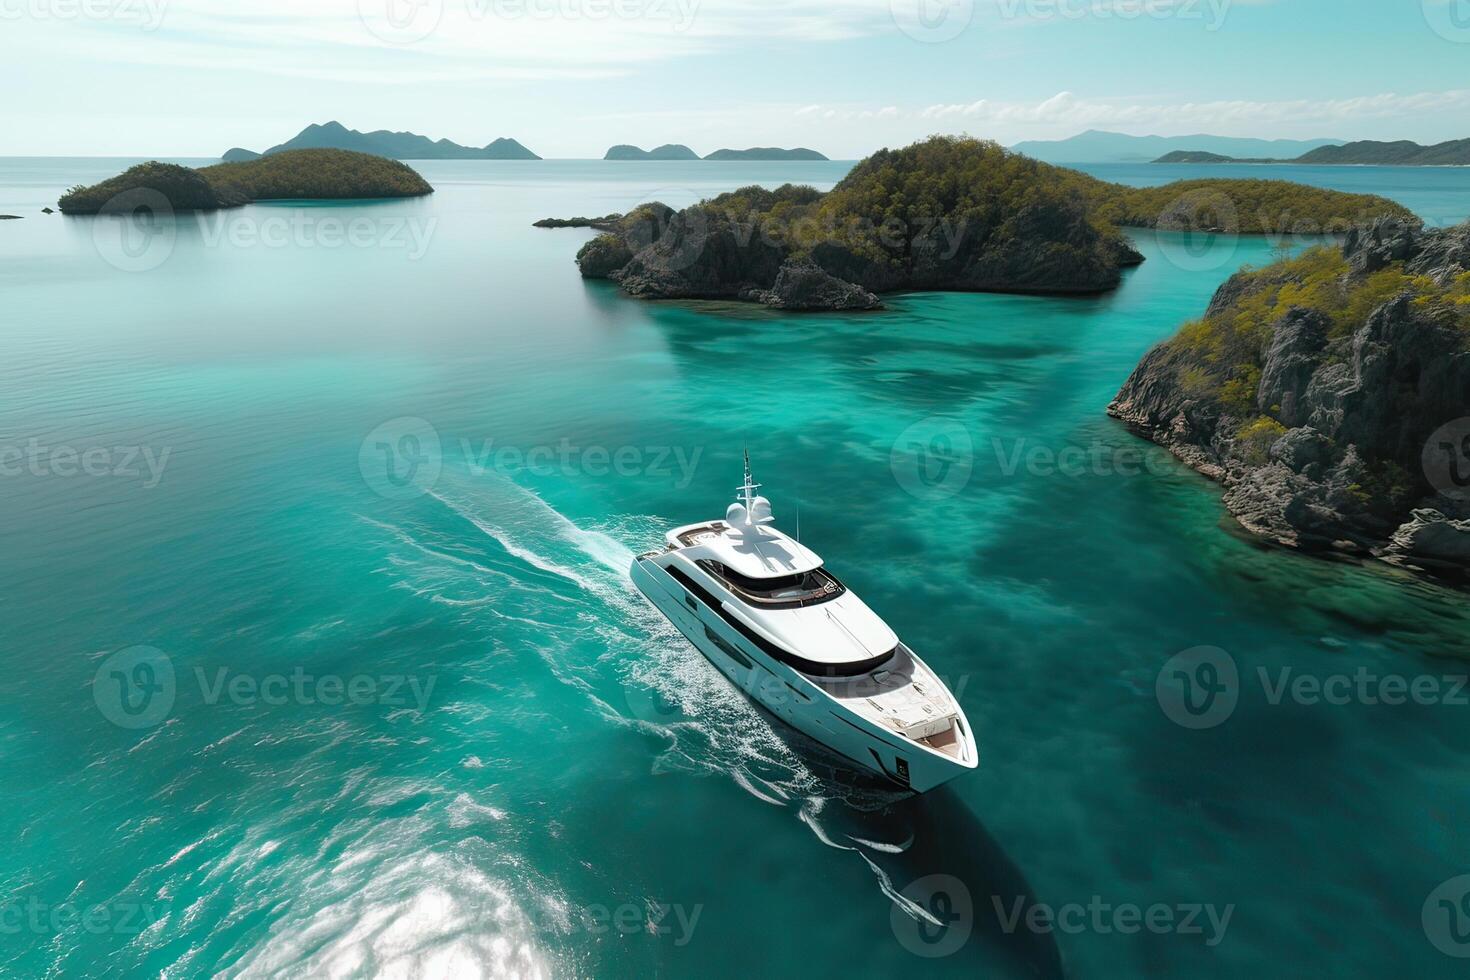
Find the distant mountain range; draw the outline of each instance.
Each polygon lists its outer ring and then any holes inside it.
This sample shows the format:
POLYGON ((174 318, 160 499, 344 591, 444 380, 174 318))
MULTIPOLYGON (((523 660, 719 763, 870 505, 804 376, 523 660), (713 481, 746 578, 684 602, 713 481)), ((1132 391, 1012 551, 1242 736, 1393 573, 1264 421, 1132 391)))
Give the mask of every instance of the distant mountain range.
POLYGON ((1094 130, 1090 130, 1070 138, 1056 141, 1030 141, 1019 143, 1011 148, 1015 151, 1045 162, 1058 164, 1128 162, 1152 162, 1173 151, 1203 151, 1234 158, 1282 158, 1297 157, 1319 148, 1337 145, 1346 141, 1331 139, 1299 140, 1271 140, 1201 135, 1177 137, 1137 136, 1094 130))
POLYGON ((729 149, 719 149, 701 158, 695 151, 682 144, 665 144, 650 150, 644 150, 639 147, 625 144, 619 144, 610 148, 604 156, 605 160, 771 160, 798 161, 822 161, 830 159, 819 152, 801 147, 790 149, 770 147, 758 147, 741 150, 729 149))
POLYGON ((1153 161, 1157 163, 1263 163, 1289 165, 1371 165, 1394 166, 1470 166, 1470 138, 1426 146, 1409 141, 1382 142, 1376 141, 1360 141, 1318 148, 1292 159, 1245 159, 1198 151, 1176 151, 1153 161))
MULTIPOLYGON (((537 160, 542 159, 514 139, 498 138, 483 147, 467 147, 445 139, 435 140, 413 133, 381 130, 367 133, 349 129, 337 122, 309 125, 291 140, 267 149, 265 155, 293 149, 326 148, 352 150, 400 160, 456 159, 537 160)), ((234 147, 225 158, 237 161, 251 158, 252 151, 234 147)))

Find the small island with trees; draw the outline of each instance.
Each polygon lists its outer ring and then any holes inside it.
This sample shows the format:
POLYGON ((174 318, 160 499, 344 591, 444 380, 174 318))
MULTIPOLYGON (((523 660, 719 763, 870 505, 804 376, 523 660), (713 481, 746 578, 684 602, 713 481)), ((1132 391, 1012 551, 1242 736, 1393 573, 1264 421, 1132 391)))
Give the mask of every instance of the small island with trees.
POLYGON ((880 293, 914 289, 1052 294, 1097 294, 1119 286, 1123 270, 1144 260, 1119 228, 1124 226, 1248 234, 1323 233, 1383 218, 1417 222, 1409 210, 1380 196, 1348 194, 1279 181, 1251 180, 1184 181, 1153 188, 1125 187, 1011 152, 992 142, 956 137, 935 137, 899 150, 882 150, 862 161, 828 193, 790 183, 774 190, 748 186, 677 211, 652 201, 624 215, 536 222, 541 227, 589 226, 603 232, 582 247, 576 258, 584 278, 613 280, 629 295, 651 299, 740 299, 793 310, 857 310, 878 308, 880 293))
POLYGON ((101 213, 119 195, 144 191, 157 192, 175 211, 200 211, 236 207, 260 200, 363 199, 416 197, 433 193, 433 188, 415 170, 396 160, 346 150, 316 149, 283 152, 235 163, 223 163, 198 169, 154 161, 134 166, 122 174, 95 185, 71 188, 58 202, 63 214, 80 215, 101 213))

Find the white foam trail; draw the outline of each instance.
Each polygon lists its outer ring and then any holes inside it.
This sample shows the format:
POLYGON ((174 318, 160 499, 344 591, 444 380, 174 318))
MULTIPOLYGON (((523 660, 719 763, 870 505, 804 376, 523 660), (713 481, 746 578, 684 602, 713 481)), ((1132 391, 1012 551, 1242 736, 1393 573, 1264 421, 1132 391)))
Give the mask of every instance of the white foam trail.
POLYGON ((912 835, 903 845, 896 845, 887 843, 871 841, 849 835, 849 839, 856 843, 875 851, 896 854, 904 853, 913 843, 912 835))
MULTIPOLYGON (((610 523, 610 531, 580 527, 530 490, 503 476, 489 475, 470 480, 446 473, 428 496, 492 540, 510 557, 555 580, 544 583, 511 572, 512 587, 526 595, 541 588, 586 610, 580 621, 606 648, 593 662, 568 662, 564 643, 528 644, 558 679, 581 690, 611 723, 656 731, 671 740, 655 768, 718 772, 727 776, 758 800, 787 807, 793 797, 808 795, 818 782, 767 720, 634 588, 627 574, 636 552, 620 536, 645 544, 660 538, 663 522, 651 517, 624 517, 610 523), (607 697, 609 681, 621 688, 620 697, 607 697), (592 674, 610 667, 613 676, 592 674)), ((499 596, 475 611, 460 582, 434 569, 418 569, 419 591, 477 614, 498 610, 499 596)), ((482 564, 409 540, 419 556, 440 557, 463 573, 487 571, 482 564)), ((568 624, 541 624, 549 637, 565 634, 568 624)), ((490 568, 497 578, 507 574, 490 568)))
POLYGON ((814 835, 826 846, 839 850, 854 850, 854 848, 839 843, 832 839, 816 819, 816 814, 806 808, 802 808, 799 813, 799 819, 810 828, 814 835))

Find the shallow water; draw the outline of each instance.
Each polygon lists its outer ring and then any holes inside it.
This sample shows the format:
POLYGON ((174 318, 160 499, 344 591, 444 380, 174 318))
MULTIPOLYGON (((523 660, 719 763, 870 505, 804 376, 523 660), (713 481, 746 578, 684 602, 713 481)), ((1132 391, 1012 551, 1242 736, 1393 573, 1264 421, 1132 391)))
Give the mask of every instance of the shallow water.
MULTIPOLYGON (((65 974, 746 976, 754 972, 1017 976, 1459 973, 1420 918, 1431 892, 1470 863, 1467 705, 1272 702, 1277 675, 1459 675, 1470 611, 1461 596, 1380 568, 1324 563, 1261 547, 1233 532, 1213 486, 1122 431, 1102 410, 1142 353, 1193 315, 1235 266, 1269 261, 1269 243, 1140 235, 1147 261, 1114 294, 1093 300, 909 293, 874 315, 790 317, 739 304, 640 304, 578 277, 571 257, 587 232, 531 229, 539 216, 607 213, 653 197, 678 205, 740 184, 838 180, 847 164, 423 163, 437 194, 415 202, 245 208, 128 241, 113 223, 35 214, 65 186, 115 173, 123 161, 0 160, 0 235, 0 444, 41 460, 0 477, 0 751, 10 802, 0 813, 5 972, 65 974), (981 740, 981 770, 922 801, 897 801, 750 707, 628 585, 626 564, 671 526, 720 513, 748 446, 782 525, 800 533, 958 692, 981 740), (1201 645, 1224 649, 1241 677, 1235 711, 1210 729, 1175 725, 1155 689, 1169 658, 1201 645), (1007 926, 1016 902, 1062 911, 1061 928, 1007 926), (1169 928, 1131 928, 1118 908, 1165 909, 1169 928), (383 451, 421 464, 401 486, 386 478, 383 451), (920 931, 917 906, 951 924, 920 931)), ((1422 212, 1465 217, 1466 194, 1434 172, 1403 199, 1422 212)))

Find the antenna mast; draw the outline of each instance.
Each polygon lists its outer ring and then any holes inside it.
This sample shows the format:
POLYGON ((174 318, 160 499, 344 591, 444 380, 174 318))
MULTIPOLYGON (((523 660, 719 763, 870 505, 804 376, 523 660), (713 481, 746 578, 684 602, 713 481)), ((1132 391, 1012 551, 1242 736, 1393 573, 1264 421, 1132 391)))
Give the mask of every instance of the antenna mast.
POLYGON ((755 495, 754 491, 760 489, 762 485, 753 482, 751 473, 748 449, 744 453, 744 484, 738 488, 741 494, 740 499, 747 509, 751 508, 755 495))

